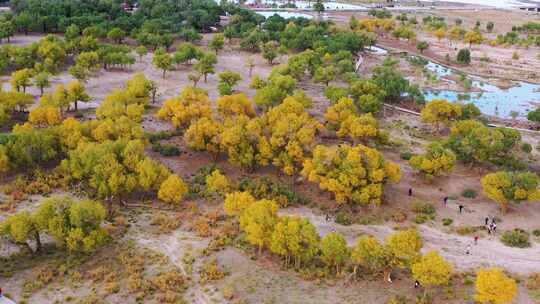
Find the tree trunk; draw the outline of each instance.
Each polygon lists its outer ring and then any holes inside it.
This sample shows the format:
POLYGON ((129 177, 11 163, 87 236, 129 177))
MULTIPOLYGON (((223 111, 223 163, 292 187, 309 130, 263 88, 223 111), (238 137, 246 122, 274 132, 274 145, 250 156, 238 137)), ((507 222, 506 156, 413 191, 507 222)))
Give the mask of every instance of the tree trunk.
POLYGON ((36 248, 37 247, 36 251, 39 252, 41 251, 42 247, 42 246, 39 233, 37 230, 35 233, 36 248))
POLYGON ((44 88, 42 85, 40 88, 40 96, 43 96, 44 92, 44 88))
POLYGON ((78 110, 78 101, 76 100, 75 99, 74 104, 75 112, 79 111, 78 110))
POLYGON ((204 80, 206 84, 207 82, 207 73, 204 73, 204 80))

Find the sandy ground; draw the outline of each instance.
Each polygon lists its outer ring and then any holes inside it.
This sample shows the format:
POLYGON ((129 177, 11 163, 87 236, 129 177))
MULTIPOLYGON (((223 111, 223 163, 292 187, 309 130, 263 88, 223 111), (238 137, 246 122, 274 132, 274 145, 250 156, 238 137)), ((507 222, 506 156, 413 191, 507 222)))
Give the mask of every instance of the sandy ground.
MULTIPOLYGON (((498 206, 481 194, 480 178, 487 170, 472 169, 459 164, 453 173, 430 184, 424 183, 399 156, 400 152, 407 150, 419 152, 427 141, 415 136, 394 124, 400 120, 415 129, 425 128, 416 117, 400 114, 394 114, 384 119, 384 125, 392 131, 392 136, 405 143, 403 147, 382 150, 387 158, 401 164, 404 175, 401 184, 388 186, 385 191, 386 205, 380 207, 409 210, 411 202, 415 199, 434 203, 437 210, 437 220, 431 223, 417 226, 424 239, 425 250, 435 249, 455 264, 458 270, 467 270, 488 265, 502 267, 514 273, 526 274, 532 272, 540 272, 540 248, 538 242, 533 242, 533 247, 526 249, 509 248, 501 244, 497 236, 489 236, 482 231, 478 245, 473 245, 471 255, 465 255, 465 247, 473 242, 472 236, 460 236, 440 224, 441 218, 453 218, 455 227, 467 225, 480 226, 486 216, 497 216, 503 218, 498 224, 498 230, 502 231, 518 227, 530 230, 539 228, 540 209, 535 201, 511 208, 509 213, 503 217, 499 214, 498 206), (479 194, 475 199, 462 199, 459 194, 466 188, 476 189, 479 194), (459 201, 452 201, 445 208, 441 199, 446 196, 457 196, 459 201), (457 210, 457 202, 465 205, 465 213, 459 214, 457 210), (414 188, 413 198, 406 195, 409 188, 414 188)), ((393 291, 387 292, 381 284, 361 281, 352 288, 340 282, 335 286, 321 288, 318 284, 299 279, 296 274, 280 270, 275 261, 258 260, 254 262, 238 249, 228 249, 218 254, 220 261, 231 268, 232 275, 222 284, 237 284, 240 292, 253 303, 263 295, 274 298, 276 303, 335 303, 335 299, 342 299, 341 303, 357 303, 358 296, 370 303, 383 303, 393 291), (272 288, 266 288, 272 282, 272 288)), ((190 69, 184 67, 168 73, 165 79, 161 78, 161 73, 151 66, 151 57, 147 56, 127 71, 103 71, 88 81, 88 93, 96 98, 85 107, 95 107, 112 89, 121 87, 135 72, 142 72, 149 78, 158 82, 160 90, 159 103, 169 97, 177 95, 181 88, 189 84, 187 77, 190 69)), ((147 234, 140 227, 132 234, 140 245, 154 249, 168 256, 171 262, 183 269, 182 257, 189 251, 197 254, 197 249, 205 247, 209 240, 199 237, 184 229, 158 236, 147 234)), ((380 225, 358 225, 344 226, 324 220, 324 214, 316 207, 286 208, 282 213, 305 216, 311 220, 323 235, 334 229, 344 234, 351 244, 360 234, 371 234, 382 239, 394 230, 395 223, 390 222, 380 225)), ((151 153, 176 173, 185 177, 191 175, 201 166, 211 162, 210 156, 205 153, 193 153, 186 149, 181 138, 173 138, 170 142, 178 145, 184 153, 177 157, 164 157, 151 153)), ((220 52, 216 73, 228 69, 239 71, 243 77, 236 89, 253 97, 254 91, 248 88, 250 80, 244 68, 246 56, 252 55, 229 47, 220 52)), ((220 293, 216 292, 217 285, 203 286, 192 284, 186 294, 192 303, 223 303, 220 293)), ((323 86, 303 83, 299 85, 314 99, 315 107, 309 110, 319 117, 328 103, 322 96, 323 86)), ((297 186, 297 191, 308 192, 314 206, 333 200, 329 194, 318 192, 313 184, 303 182, 297 186)), ((217 163, 229 177, 236 178, 250 176, 221 159, 217 163)), ((255 73, 266 77, 272 68, 258 55, 253 55, 256 61, 255 73)), ((208 89, 213 101, 216 97, 217 75, 210 75, 207 83, 201 81, 200 87, 208 89)), ((144 123, 145 128, 153 130, 167 128, 167 124, 157 122, 148 116, 144 123)), ((397 290, 411 292, 409 278, 395 284, 397 290)), ((53 78, 55 83, 62 83, 72 79, 65 72, 53 78)), ((255 175, 276 174, 276 170, 262 167, 255 175)), ((517 303, 535 303, 523 291, 517 303)), ((538 136, 529 135, 524 138, 535 147, 538 136)), ((534 151, 532 165, 536 166, 538 153, 534 151)), ((38 94, 33 87, 30 92, 38 94)), ((29 273, 16 274, 23 276, 29 273)))

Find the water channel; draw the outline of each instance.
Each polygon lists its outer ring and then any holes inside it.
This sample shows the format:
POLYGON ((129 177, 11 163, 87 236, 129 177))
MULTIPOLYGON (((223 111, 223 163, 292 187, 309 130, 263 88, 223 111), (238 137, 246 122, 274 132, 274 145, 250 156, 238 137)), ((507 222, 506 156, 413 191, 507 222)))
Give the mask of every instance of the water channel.
MULTIPOLYGON (((517 113, 517 117, 521 119, 526 119, 527 113, 532 110, 536 109, 540 104, 540 85, 519 81, 513 81, 513 85, 509 87, 499 87, 490 83, 490 79, 472 75, 467 75, 455 70, 433 62, 429 61, 424 67, 443 81, 451 81, 446 78, 453 75, 462 75, 471 81, 471 92, 460 92, 448 90, 424 90, 424 95, 427 101, 435 99, 446 99, 453 102, 470 103, 474 103, 484 114, 504 118, 510 118, 517 113)), ((290 12, 277 11, 273 12, 257 12, 264 13, 265 17, 277 14, 285 18, 311 16, 303 14, 290 12)), ((368 50, 377 55, 385 56, 388 52, 385 49, 375 46, 368 50)))

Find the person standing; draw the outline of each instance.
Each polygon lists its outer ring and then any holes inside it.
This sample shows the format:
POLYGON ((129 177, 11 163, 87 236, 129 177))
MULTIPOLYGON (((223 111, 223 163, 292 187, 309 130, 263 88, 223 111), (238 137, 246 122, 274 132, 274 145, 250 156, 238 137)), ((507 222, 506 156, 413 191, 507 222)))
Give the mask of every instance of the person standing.
POLYGON ((464 206, 460 204, 459 207, 459 213, 462 213, 462 211, 464 207, 464 206))
POLYGON ((412 188, 409 188, 408 193, 409 196, 412 196, 412 188))
POLYGON ((474 243, 476 246, 479 238, 478 236, 474 236, 474 243))
POLYGON ((485 226, 488 226, 489 222, 489 217, 486 217, 485 220, 485 226))
POLYGON ((445 208, 447 205, 448 197, 444 197, 443 201, 445 208))

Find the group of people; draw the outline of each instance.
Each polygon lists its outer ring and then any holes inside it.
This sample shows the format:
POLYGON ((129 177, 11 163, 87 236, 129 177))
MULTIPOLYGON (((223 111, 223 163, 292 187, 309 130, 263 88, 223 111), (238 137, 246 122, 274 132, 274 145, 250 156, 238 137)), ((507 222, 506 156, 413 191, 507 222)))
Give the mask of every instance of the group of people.
POLYGON ((494 217, 490 221, 489 217, 486 217, 485 220, 485 226, 488 232, 488 234, 495 233, 497 228, 496 221, 494 217))

